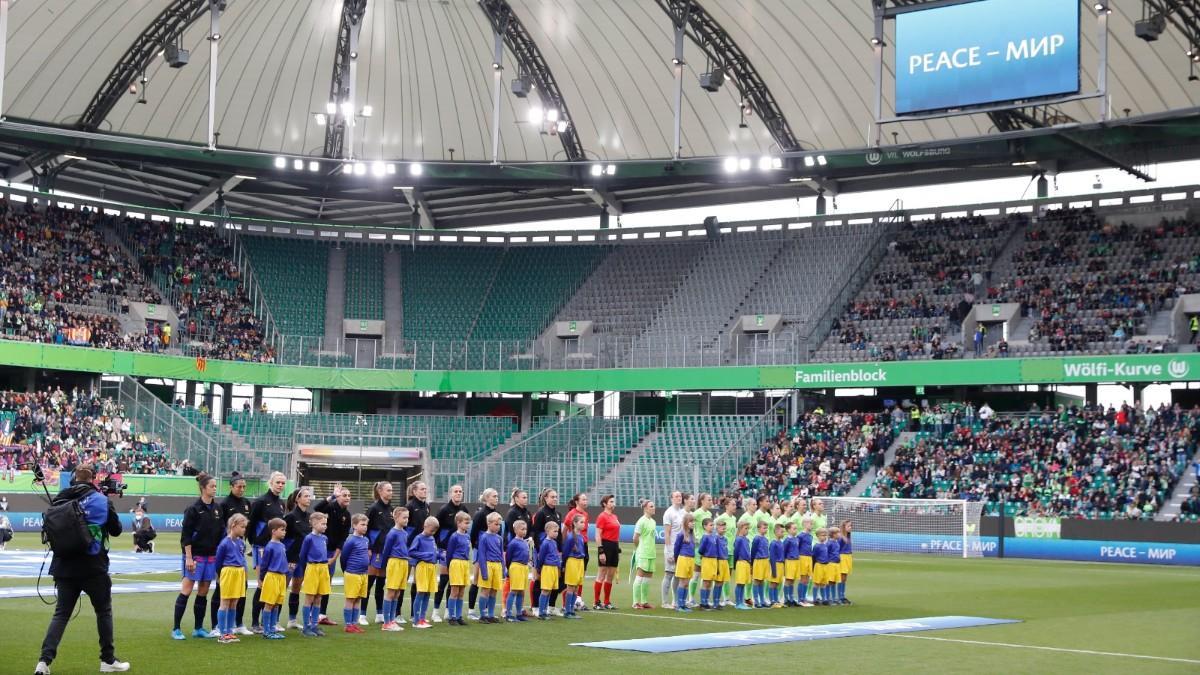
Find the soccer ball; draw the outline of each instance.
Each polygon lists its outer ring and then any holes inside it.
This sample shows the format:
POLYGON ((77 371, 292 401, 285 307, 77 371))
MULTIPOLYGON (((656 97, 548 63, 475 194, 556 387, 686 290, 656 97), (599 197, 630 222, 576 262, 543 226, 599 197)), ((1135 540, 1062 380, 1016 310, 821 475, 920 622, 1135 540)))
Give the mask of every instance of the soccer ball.
POLYGON ((581 597, 577 597, 575 601, 575 610, 580 610, 585 607, 585 603, 581 597))

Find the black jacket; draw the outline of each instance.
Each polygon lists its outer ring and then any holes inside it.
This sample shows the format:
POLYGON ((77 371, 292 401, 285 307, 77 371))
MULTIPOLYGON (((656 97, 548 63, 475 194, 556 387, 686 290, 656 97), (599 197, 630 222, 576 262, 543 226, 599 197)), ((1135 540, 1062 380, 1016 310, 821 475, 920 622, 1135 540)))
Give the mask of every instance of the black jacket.
POLYGON ((270 542, 270 533, 266 526, 271 519, 284 517, 286 509, 285 501, 280 497, 269 491, 268 492, 254 500, 251 505, 248 528, 248 539, 256 546, 262 547, 270 542))
POLYGON ((221 508, 214 502, 206 505, 200 498, 184 511, 181 532, 181 549, 191 545, 193 557, 215 555, 217 548, 225 534, 225 525, 221 516, 221 508))
MULTIPOLYGON (((84 507, 88 515, 89 530, 98 526, 102 537, 115 537, 121 534, 122 526, 112 502, 98 493, 91 484, 75 484, 58 492, 53 500, 85 500, 84 507), (102 519, 90 509, 89 504, 98 506, 97 497, 107 502, 106 516, 102 519)), ((75 578, 108 575, 109 562, 107 541, 102 539, 98 553, 93 555, 85 553, 74 556, 54 556, 51 561, 49 572, 54 578, 75 578)))
POLYGON ((328 514, 328 527, 326 531, 328 553, 332 554, 335 551, 340 551, 351 531, 351 514, 349 510, 339 505, 336 499, 322 499, 315 504, 314 511, 328 514))
POLYGON ((382 553, 388 530, 394 526, 394 520, 391 515, 392 509, 390 502, 385 503, 377 499, 369 508, 366 514, 368 521, 368 539, 371 532, 375 532, 375 538, 370 544, 369 548, 372 553, 382 553))
POLYGON ((409 523, 407 528, 408 536, 408 543, 410 546, 415 539, 423 530, 424 526, 424 521, 430 516, 428 502, 418 500, 414 497, 409 499, 406 506, 409 512, 409 523))
POLYGON ((437 534, 437 545, 439 549, 445 549, 446 544, 450 535, 457 531, 455 519, 458 512, 469 513, 465 505, 461 503, 456 505, 451 502, 447 502, 439 511, 437 515, 439 523, 439 530, 437 534))
POLYGON ((223 522, 227 524, 230 517, 236 514, 241 514, 249 518, 251 510, 251 501, 243 497, 241 498, 229 494, 220 504, 223 522))
POLYGON ((564 535, 560 515, 557 510, 544 505, 533 517, 533 534, 535 542, 540 545, 545 536, 545 527, 548 522, 554 522, 559 524, 558 535, 556 541, 561 551, 564 535))
POLYGON ((472 519, 472 524, 470 529, 469 536, 472 548, 477 548, 479 533, 487 531, 487 518, 491 513, 495 513, 496 509, 489 507, 485 505, 481 505, 477 510, 472 519))
POLYGON ((510 541, 515 535, 514 523, 520 520, 526 524, 526 537, 533 537, 533 520, 527 508, 514 505, 511 505, 505 519, 505 542, 510 541))
POLYGON ((297 506, 283 518, 286 524, 285 543, 287 555, 288 563, 298 563, 300 551, 304 540, 312 530, 308 512, 297 506))

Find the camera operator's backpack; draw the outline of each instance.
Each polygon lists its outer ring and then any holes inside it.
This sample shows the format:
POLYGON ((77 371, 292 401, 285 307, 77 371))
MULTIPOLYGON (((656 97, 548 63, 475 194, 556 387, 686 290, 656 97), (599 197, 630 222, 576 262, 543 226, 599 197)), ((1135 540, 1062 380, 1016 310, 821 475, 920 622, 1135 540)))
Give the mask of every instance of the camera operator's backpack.
POLYGON ((47 544, 56 556, 74 556, 86 554, 95 539, 88 526, 86 515, 79 498, 64 498, 55 500, 43 514, 43 520, 41 536, 43 544, 47 544))

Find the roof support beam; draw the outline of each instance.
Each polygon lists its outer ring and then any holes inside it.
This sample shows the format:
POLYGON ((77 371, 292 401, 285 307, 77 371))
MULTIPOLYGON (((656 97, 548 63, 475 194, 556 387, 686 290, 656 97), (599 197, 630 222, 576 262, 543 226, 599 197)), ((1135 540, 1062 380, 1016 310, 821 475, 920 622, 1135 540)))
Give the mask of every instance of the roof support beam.
POLYGON ((489 19, 494 31, 501 35, 505 44, 513 54, 519 69, 518 78, 529 78, 544 108, 558 110, 558 123, 554 130, 561 142, 567 161, 583 161, 586 156, 562 92, 541 51, 511 7, 507 0, 479 0, 479 6, 489 19))
POLYGON ((186 201, 183 210, 195 213, 201 212, 218 199, 220 195, 233 189, 245 179, 240 174, 214 178, 203 188, 186 201))
POLYGON ((329 101, 335 105, 326 109, 327 116, 324 155, 328 158, 353 158, 353 129, 356 113, 354 94, 356 77, 359 36, 368 0, 344 0, 342 9, 331 80, 329 101))
POLYGON ((432 209, 423 192, 419 189, 411 187, 401 187, 399 189, 412 208, 414 213, 414 224, 421 229, 427 229, 431 230, 436 229, 436 221, 434 218, 432 209))
POLYGON ((700 47, 707 57, 731 79, 741 94, 744 109, 748 108, 761 119, 781 151, 794 151, 803 149, 793 133, 775 98, 747 56, 728 33, 703 7, 698 0, 655 0, 677 27, 685 25, 687 36, 700 47))
MULTIPOLYGON (((188 27, 209 11, 210 0, 173 0, 130 45, 93 96, 85 111, 76 123, 77 128, 88 130, 96 130, 116 105, 121 96, 145 73, 153 58, 168 44, 175 43, 188 27)), ((223 6, 228 0, 222 0, 219 4, 223 6)))
POLYGON ((604 188, 592 187, 587 193, 590 198, 599 206, 606 209, 612 215, 622 215, 625 210, 624 202, 612 192, 604 188))

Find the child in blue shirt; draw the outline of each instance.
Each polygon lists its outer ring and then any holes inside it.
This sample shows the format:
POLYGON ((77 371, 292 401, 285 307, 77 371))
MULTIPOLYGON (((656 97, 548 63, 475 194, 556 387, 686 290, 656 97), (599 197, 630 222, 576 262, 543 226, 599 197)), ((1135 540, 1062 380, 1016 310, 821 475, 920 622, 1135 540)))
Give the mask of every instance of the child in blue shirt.
POLYGON ((813 523, 811 518, 803 518, 802 523, 803 530, 797 535, 800 560, 799 577, 797 600, 802 607, 809 607, 814 606, 806 600, 808 586, 811 580, 813 571, 813 548, 814 540, 812 531, 813 523))
POLYGON ((676 598, 676 612, 687 613, 691 611, 687 603, 687 596, 689 589, 689 582, 693 575, 695 563, 694 520, 693 514, 688 513, 684 515, 680 532, 674 537, 673 548, 673 554, 675 558, 676 598))
POLYGON ((358 618, 361 613, 361 604, 365 604, 368 593, 368 567, 371 559, 370 544, 367 534, 369 519, 365 514, 355 514, 351 519, 352 532, 343 545, 341 555, 341 559, 344 578, 344 590, 345 602, 344 609, 345 633, 360 634, 364 632, 358 624, 358 618))
POLYGON ((238 600, 245 597, 246 580, 244 538, 248 520, 243 514, 235 514, 229 517, 227 535, 218 546, 215 558, 221 598, 217 621, 219 635, 218 642, 224 644, 241 642, 234 632, 236 624, 236 608, 238 600))
POLYGON ((769 598, 772 608, 781 608, 780 595, 780 587, 784 581, 785 561, 785 547, 784 540, 786 532, 784 524, 775 524, 774 529, 774 536, 769 545, 769 555, 771 574, 769 592, 769 598))
POLYGON ((412 540, 409 550, 409 556, 415 563, 414 580, 416 588, 416 594, 413 600, 413 627, 417 629, 428 629, 433 626, 426 619, 431 594, 436 592, 439 579, 437 563, 438 559, 438 550, 434 537, 439 529, 439 520, 434 516, 428 516, 424 522, 422 532, 412 540))
POLYGON ((751 546, 748 537, 750 526, 749 520, 743 520, 737 524, 737 532, 734 544, 734 572, 735 608, 741 610, 753 609, 745 601, 746 592, 752 581, 752 576, 751 572, 752 564, 751 546))
POLYGON ((303 578, 302 591, 305 595, 303 617, 305 623, 301 634, 310 637, 324 637, 324 632, 318 627, 321 597, 330 594, 331 586, 326 531, 328 524, 328 517, 326 513, 317 512, 312 514, 309 519, 312 530, 303 540, 298 559, 296 574, 303 578))
POLYGON ((560 552, 557 543, 557 539, 559 528, 558 523, 550 521, 545 524, 544 536, 538 548, 536 560, 537 577, 540 581, 541 594, 539 598, 539 605, 538 620, 549 620, 549 609, 550 595, 558 585, 560 570, 562 564, 560 552))
POLYGON ((794 587, 799 574, 800 562, 798 529, 795 522, 790 522, 787 526, 787 537, 783 540, 784 546, 784 582, 783 589, 785 598, 784 605, 788 607, 796 607, 800 605, 795 599, 794 587))
POLYGON ((823 528, 816 530, 817 543, 813 545, 813 551, 814 569, 813 573, 814 597, 814 604, 825 606, 829 605, 826 595, 826 580, 829 564, 829 551, 827 543, 827 531, 823 528))
POLYGON ((476 583, 479 589, 480 623, 501 623, 495 615, 495 605, 496 595, 502 591, 505 574, 503 562, 504 558, 504 548, 500 533, 502 517, 499 513, 493 512, 486 517, 487 530, 478 534, 476 557, 476 583))
POLYGON ((570 529, 563 546, 564 558, 565 606, 563 618, 568 619, 579 619, 575 609, 576 589, 583 585, 585 561, 587 555, 586 526, 583 516, 575 515, 569 525, 570 529))
POLYGON ((523 601, 528 582, 530 555, 530 546, 526 540, 527 528, 525 521, 518 519, 513 522, 511 531, 513 536, 506 548, 505 555, 507 576, 509 583, 509 592, 507 596, 505 616, 508 622, 522 622, 526 621, 523 611, 523 601))
POLYGON ((270 540, 261 550, 258 563, 260 597, 263 604, 261 623, 264 638, 274 640, 284 639, 284 634, 278 630, 279 615, 287 594, 287 576, 289 569, 287 550, 283 543, 287 526, 286 522, 280 518, 273 518, 266 525, 270 540))
POLYGON ((384 622, 380 629, 385 632, 399 632, 404 629, 399 625, 405 622, 402 615, 403 599, 410 568, 408 544, 409 535, 408 530, 409 512, 406 507, 396 507, 392 512, 394 527, 387 532, 382 549, 383 564, 385 571, 385 599, 383 607, 384 622))
POLYGON ((770 562, 768 531, 768 526, 765 520, 757 522, 758 535, 753 539, 751 546, 753 590, 753 605, 758 608, 764 608, 768 606, 764 589, 764 585, 771 576, 772 572, 770 562))
POLYGON ((446 555, 449 579, 449 598, 447 608, 448 618, 447 623, 451 625, 466 626, 466 622, 462 617, 463 602, 462 598, 465 587, 470 583, 470 567, 471 549, 469 531, 471 516, 463 510, 455 515, 456 531, 449 536, 446 545, 446 555))
MULTIPOLYGON (((714 584, 724 583, 718 580, 720 573, 720 562, 725 561, 727 566, 726 554, 721 553, 726 545, 723 534, 714 533, 714 524, 712 518, 705 518, 702 522, 702 528, 705 533, 702 537, 697 552, 701 561, 701 576, 702 586, 700 592, 701 597, 700 608, 704 610, 720 610, 720 586, 718 585, 714 594, 714 584)), ((723 530, 723 521, 721 525, 723 530)))
POLYGON ((853 570, 853 554, 851 541, 852 525, 852 521, 846 520, 841 523, 839 541, 840 549, 841 567, 840 569, 841 577, 838 591, 841 604, 849 605, 852 602, 846 598, 845 594, 846 584, 849 576, 853 570))
POLYGON ((837 527, 829 527, 828 532, 829 539, 827 543, 829 560, 829 574, 827 580, 827 598, 832 606, 841 604, 838 594, 841 578, 841 552, 840 531, 837 527))

